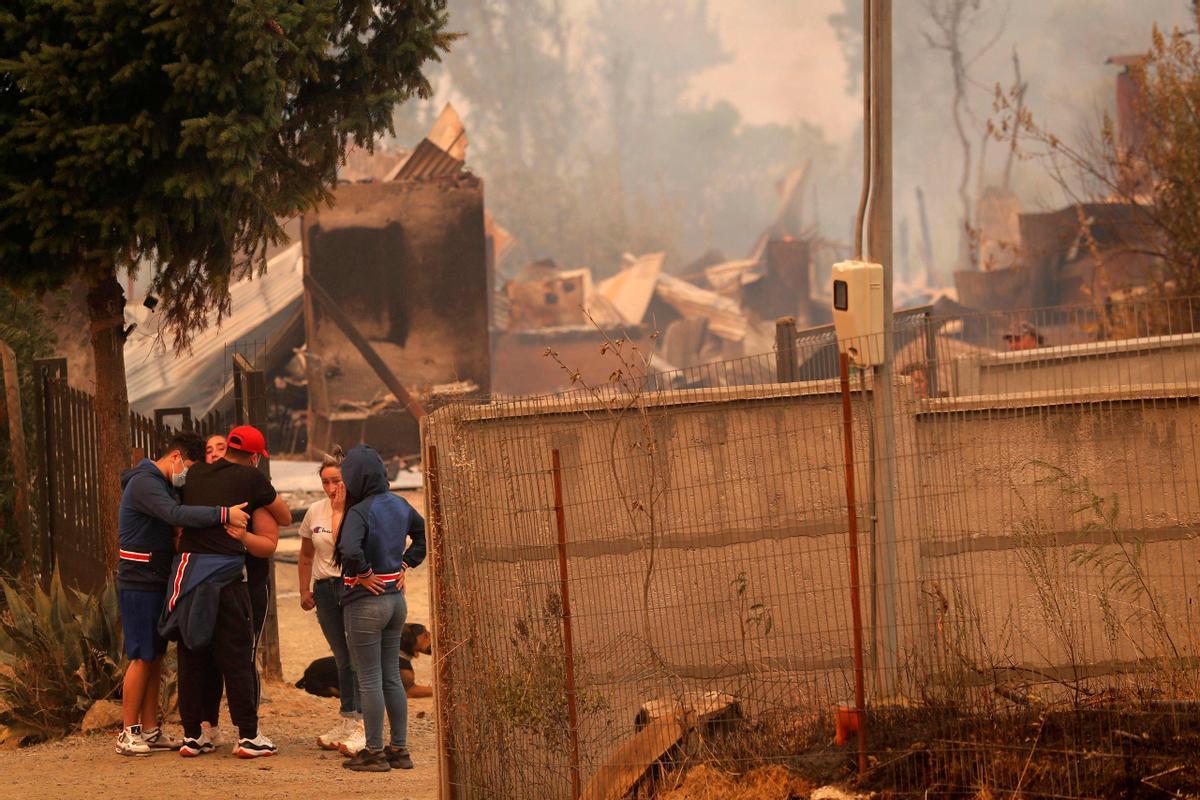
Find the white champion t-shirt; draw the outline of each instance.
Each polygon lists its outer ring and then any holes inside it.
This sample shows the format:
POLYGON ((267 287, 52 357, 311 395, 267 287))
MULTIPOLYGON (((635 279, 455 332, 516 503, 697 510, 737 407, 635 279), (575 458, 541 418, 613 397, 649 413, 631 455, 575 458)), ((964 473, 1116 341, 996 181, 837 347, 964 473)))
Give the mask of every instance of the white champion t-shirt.
POLYGON ((299 529, 299 535, 303 538, 312 540, 315 552, 311 577, 314 581, 341 576, 341 569, 334 562, 334 533, 332 529, 332 506, 329 498, 325 498, 311 505, 305 515, 299 529))

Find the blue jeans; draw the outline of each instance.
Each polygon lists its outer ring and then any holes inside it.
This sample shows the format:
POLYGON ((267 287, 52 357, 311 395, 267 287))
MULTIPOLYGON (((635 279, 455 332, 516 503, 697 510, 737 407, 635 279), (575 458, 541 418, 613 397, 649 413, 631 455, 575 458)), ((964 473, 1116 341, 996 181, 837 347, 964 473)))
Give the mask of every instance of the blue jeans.
POLYGON ((317 618, 337 665, 341 716, 356 719, 361 718, 361 705, 356 676, 348 645, 343 614, 340 602, 342 591, 342 578, 314 581, 313 590, 317 618))
POLYGON ((383 746, 383 721, 385 710, 390 723, 390 745, 404 750, 407 743, 407 699, 399 668, 402 632, 408 611, 404 593, 396 592, 356 599, 344 607, 345 625, 359 685, 367 749, 380 750, 383 746))

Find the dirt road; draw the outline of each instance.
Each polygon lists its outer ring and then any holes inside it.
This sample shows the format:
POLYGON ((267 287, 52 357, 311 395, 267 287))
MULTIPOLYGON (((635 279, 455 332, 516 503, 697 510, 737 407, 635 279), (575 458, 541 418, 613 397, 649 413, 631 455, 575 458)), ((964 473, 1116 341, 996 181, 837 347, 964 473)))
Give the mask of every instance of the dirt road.
MULTIPOLYGON (((231 757, 227 743, 212 755, 190 760, 168 752, 145 758, 127 758, 114 754, 115 733, 73 736, 64 740, 0 754, 0 799, 129 797, 192 800, 247 798, 251 800, 294 800, 298 798, 331 798, 348 794, 362 798, 396 800, 434 800, 437 796, 436 737, 432 699, 410 700, 409 742, 416 769, 378 774, 353 773, 341 768, 342 756, 318 750, 314 738, 337 722, 338 700, 315 697, 291 686, 311 660, 329 653, 314 614, 300 610, 296 566, 281 561, 294 556, 300 547, 298 538, 281 540, 276 571, 284 684, 268 684, 261 712, 262 729, 280 746, 279 755, 268 759, 242 760, 231 757)), ((429 624, 428 569, 424 566, 408 575, 409 620, 429 624)), ((419 683, 429 684, 431 661, 423 656, 414 665, 419 683)), ((227 739, 234 732, 223 710, 222 733, 227 739)), ((404 494, 421 511, 421 496, 404 494)), ((168 730, 179 736, 178 725, 168 725, 168 730)))

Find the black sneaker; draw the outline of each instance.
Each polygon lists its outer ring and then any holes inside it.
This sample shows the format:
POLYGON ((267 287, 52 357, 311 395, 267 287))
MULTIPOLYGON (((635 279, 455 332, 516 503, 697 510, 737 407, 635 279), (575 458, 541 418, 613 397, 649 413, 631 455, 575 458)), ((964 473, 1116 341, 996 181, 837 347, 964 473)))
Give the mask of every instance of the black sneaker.
POLYGON ((384 751, 386 758, 392 769, 413 769, 414 765, 408 749, 396 748, 389 745, 385 747, 384 751))
POLYGON ((372 772, 389 772, 391 768, 388 757, 383 750, 373 751, 365 748, 343 762, 342 766, 353 771, 372 772))

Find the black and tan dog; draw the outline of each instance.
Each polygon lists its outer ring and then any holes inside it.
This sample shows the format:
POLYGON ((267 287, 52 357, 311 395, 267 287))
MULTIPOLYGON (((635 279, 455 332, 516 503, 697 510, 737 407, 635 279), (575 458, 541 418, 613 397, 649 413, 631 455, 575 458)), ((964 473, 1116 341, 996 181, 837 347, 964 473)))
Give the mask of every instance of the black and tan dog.
POLYGON ((402 634, 401 653, 399 661, 401 678, 408 698, 431 697, 433 693, 431 686, 423 686, 416 683, 415 674, 412 663, 420 654, 431 655, 432 651, 432 638, 430 633, 424 625, 415 624, 405 624, 402 634))
MULTIPOLYGON (((399 662, 402 681, 408 698, 430 697, 433 693, 430 686, 417 685, 412 663, 420 654, 431 655, 431 636, 426 626, 416 623, 406 623, 403 627, 399 662)), ((339 697, 337 666, 332 655, 315 660, 307 667, 301 680, 296 683, 296 687, 320 697, 339 697)))

